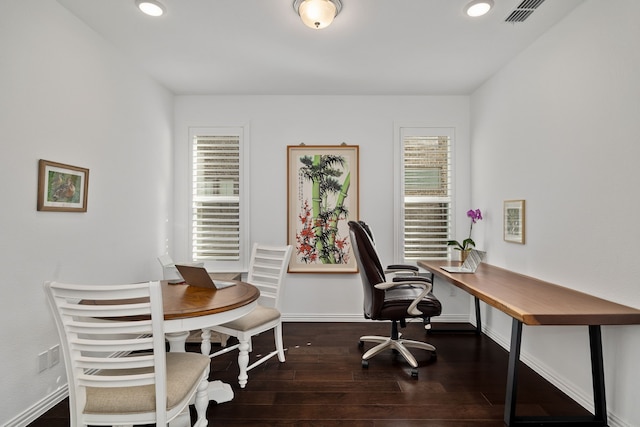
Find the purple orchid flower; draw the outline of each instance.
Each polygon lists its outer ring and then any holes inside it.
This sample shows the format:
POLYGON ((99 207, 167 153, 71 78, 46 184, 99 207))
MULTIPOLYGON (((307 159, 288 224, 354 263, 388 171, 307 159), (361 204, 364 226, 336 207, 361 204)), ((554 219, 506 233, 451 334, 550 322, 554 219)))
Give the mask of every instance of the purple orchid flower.
POLYGON ((467 212, 467 216, 471 218, 473 223, 475 224, 478 220, 482 220, 483 218, 480 209, 475 209, 477 210, 470 210, 467 212))
POLYGON ((474 224, 478 221, 483 219, 482 214, 480 209, 471 210, 467 211, 467 215, 471 220, 469 235, 469 237, 462 242, 462 244, 455 240, 451 240, 447 241, 447 245, 451 246, 455 246, 455 249, 463 251, 469 250, 475 246, 475 242, 471 238, 472 229, 474 224))

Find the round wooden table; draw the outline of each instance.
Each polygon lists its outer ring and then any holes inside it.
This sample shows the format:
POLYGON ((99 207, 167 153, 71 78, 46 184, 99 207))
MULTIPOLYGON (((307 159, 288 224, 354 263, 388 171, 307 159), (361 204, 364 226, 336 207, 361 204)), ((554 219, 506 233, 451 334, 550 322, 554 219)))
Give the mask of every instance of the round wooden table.
POLYGON ((183 284, 171 284, 167 281, 161 281, 164 316, 165 320, 164 325, 165 333, 172 334, 220 324, 239 318, 254 309, 260 293, 256 287, 248 283, 234 280, 235 285, 218 290, 191 286, 183 284))
MULTIPOLYGON (((186 340, 189 335, 189 331, 217 325, 231 321, 243 316, 255 308, 260 292, 255 286, 244 282, 235 281, 235 285, 218 290, 191 286, 183 284, 171 284, 167 281, 162 281, 161 285, 163 301, 165 336, 170 345, 170 351, 184 352, 186 340)), ((231 386, 221 381, 210 381, 208 391, 209 399, 221 403, 232 400, 234 396, 231 386)))
MULTIPOLYGON (((183 284, 171 284, 167 281, 161 281, 164 317, 164 327, 165 337, 170 345, 170 352, 184 352, 186 340, 191 330, 196 330, 225 323, 239 318, 253 310, 257 304, 257 300, 260 295, 259 289, 248 283, 234 280, 235 285, 220 289, 205 288, 190 286, 183 284)), ((229 385, 220 381, 211 381, 209 385, 209 399, 220 403, 232 400, 233 392, 229 385)), ((108 301, 85 300, 84 304, 109 304, 108 301)))

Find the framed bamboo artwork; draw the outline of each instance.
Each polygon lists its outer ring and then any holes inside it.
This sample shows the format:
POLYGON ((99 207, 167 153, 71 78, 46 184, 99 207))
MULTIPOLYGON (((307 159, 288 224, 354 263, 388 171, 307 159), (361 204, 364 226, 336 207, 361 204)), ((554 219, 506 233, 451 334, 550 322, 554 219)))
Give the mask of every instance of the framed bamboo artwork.
POLYGON ((309 146, 303 145, 287 147, 287 188, 288 210, 287 224, 288 234, 287 241, 293 248, 289 269, 290 273, 357 273, 358 269, 353 252, 349 235, 348 221, 359 219, 359 146, 344 145, 335 146, 309 146))
POLYGON ((87 197, 88 189, 89 169, 49 161, 40 159, 39 164, 37 206, 38 211, 87 212, 87 197))
POLYGON ((504 241, 523 244, 525 243, 525 200, 506 200, 504 203, 504 241))

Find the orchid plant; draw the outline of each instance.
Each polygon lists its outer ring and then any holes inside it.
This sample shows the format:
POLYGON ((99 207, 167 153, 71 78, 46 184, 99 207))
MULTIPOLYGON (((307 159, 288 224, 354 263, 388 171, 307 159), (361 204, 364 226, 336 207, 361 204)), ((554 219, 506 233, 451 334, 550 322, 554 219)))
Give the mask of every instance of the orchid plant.
POLYGON ((447 241, 447 246, 455 246, 454 249, 462 251, 467 251, 476 246, 471 237, 473 226, 476 222, 483 219, 480 209, 472 210, 467 211, 467 215, 471 220, 469 234, 468 238, 462 241, 462 244, 455 240, 451 240, 447 241))

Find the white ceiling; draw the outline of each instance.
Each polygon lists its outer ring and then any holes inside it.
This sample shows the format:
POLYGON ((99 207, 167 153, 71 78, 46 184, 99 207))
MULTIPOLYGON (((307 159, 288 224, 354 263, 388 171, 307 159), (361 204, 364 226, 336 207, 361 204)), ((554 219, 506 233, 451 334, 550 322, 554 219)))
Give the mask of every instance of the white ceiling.
POLYGON ((546 0, 524 23, 505 23, 505 18, 523 0, 496 0, 493 10, 484 17, 472 19, 463 14, 463 7, 471 0, 343 0, 343 8, 330 27, 322 30, 313 30, 303 25, 292 6, 294 0, 159 0, 166 6, 166 15, 153 19, 138 11, 133 0, 57 0, 65 7, 175 94, 314 94, 349 95, 446 95, 469 94, 520 52, 579 5, 584 0, 546 0))

